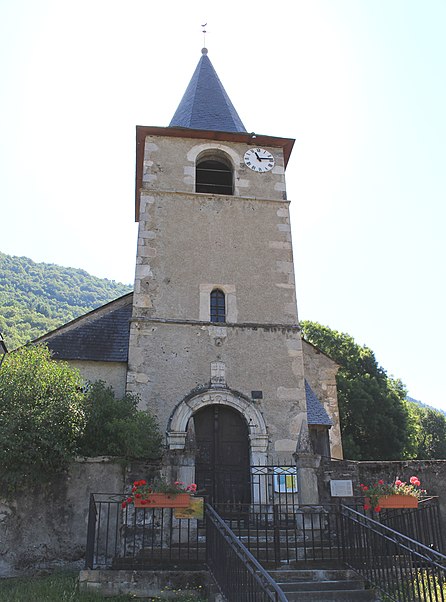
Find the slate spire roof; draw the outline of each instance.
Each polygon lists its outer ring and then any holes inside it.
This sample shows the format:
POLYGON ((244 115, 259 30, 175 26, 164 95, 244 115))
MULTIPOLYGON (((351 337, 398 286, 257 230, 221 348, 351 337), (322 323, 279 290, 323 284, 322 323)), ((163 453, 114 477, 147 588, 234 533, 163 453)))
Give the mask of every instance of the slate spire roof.
POLYGON ((184 95, 168 127, 178 127, 227 132, 247 132, 226 92, 207 54, 207 49, 203 48, 201 57, 184 95))
POLYGON ((305 385, 307 409, 307 416, 309 425, 313 425, 332 426, 333 422, 326 411, 323 405, 318 398, 307 381, 305 379, 305 385))

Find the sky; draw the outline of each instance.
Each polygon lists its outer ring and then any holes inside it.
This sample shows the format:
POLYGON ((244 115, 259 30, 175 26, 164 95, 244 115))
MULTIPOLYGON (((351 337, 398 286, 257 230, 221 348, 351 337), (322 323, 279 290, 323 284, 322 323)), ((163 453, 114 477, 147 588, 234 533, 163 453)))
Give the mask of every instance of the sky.
POLYGON ((351 335, 361 345, 369 346, 389 375, 402 379, 412 397, 446 410, 446 398, 443 382, 446 327, 442 316, 445 308, 446 136, 446 6, 445 0, 307 0, 241 2, 118 0, 0 0, 0 252, 82 269, 94 275, 126 283, 133 283, 137 228, 134 219, 135 125, 168 126, 200 58, 205 24, 208 55, 248 132, 297 139, 286 173, 290 204, 299 316, 351 335))

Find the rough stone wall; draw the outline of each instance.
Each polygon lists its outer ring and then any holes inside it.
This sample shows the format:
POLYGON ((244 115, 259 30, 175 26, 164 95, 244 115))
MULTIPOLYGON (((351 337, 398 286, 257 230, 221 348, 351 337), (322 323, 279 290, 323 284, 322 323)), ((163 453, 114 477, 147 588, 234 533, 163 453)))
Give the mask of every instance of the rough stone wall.
POLYGON ((134 294, 134 318, 147 317, 154 318, 209 321, 209 307, 203 316, 202 296, 216 286, 224 289, 231 314, 228 318, 230 322, 278 323, 295 324, 297 319, 288 202, 247 199, 230 196, 153 191, 142 195, 134 294))
POLYGON ((323 403, 325 409, 332 420, 333 424, 329 431, 330 448, 332 457, 338 459, 343 459, 343 454, 336 382, 336 375, 339 368, 338 364, 321 352, 315 347, 306 341, 302 341, 305 378, 308 382, 320 401, 323 403))
POLYGON ((254 172, 244 164, 244 154, 248 148, 256 146, 254 142, 250 147, 246 143, 236 142, 219 142, 206 139, 174 138, 154 135, 146 137, 144 156, 143 189, 150 190, 194 192, 195 186, 195 168, 196 160, 205 154, 223 153, 232 165, 234 172, 234 195, 241 197, 281 200, 285 198, 285 174, 283 152, 281 148, 265 147, 276 159, 275 167, 269 172, 260 174, 254 172))
MULTIPOLYGON (((0 499, 0 577, 9 577, 35 571, 36 569, 62 567, 83 569, 85 554, 89 497, 91 492, 122 493, 135 479, 152 477, 159 467, 152 463, 134 462, 125 469, 121 464, 108 458, 95 458, 73 462, 67 475, 59 478, 51 485, 30 490, 16 499, 0 499)), ((391 480, 398 476, 405 480, 416 474, 429 494, 439 496, 443 535, 446 542, 446 461, 357 462, 345 460, 321 463, 319 470, 319 490, 322 504, 332 501, 329 485, 330 479, 353 479, 355 494, 359 493, 358 485, 362 482, 367 483, 378 479, 391 480)), ((178 468, 164 466, 166 479, 175 479, 178 475, 178 468)))
POLYGON ((91 492, 123 492, 125 477, 123 467, 105 458, 95 458, 88 460, 76 462, 71 465, 68 474, 61 476, 50 485, 28 490, 14 500, 0 498, 0 577, 14 576, 41 568, 69 567, 82 568, 85 555, 89 498, 91 492))
POLYGON ((166 427, 173 409, 191 392, 200 392, 208 387, 211 379, 211 363, 217 361, 225 364, 224 378, 228 387, 250 398, 253 390, 262 391, 263 399, 252 401, 263 414, 274 450, 294 452, 301 424, 305 414, 305 392, 298 384, 303 381, 299 332, 285 327, 240 327, 234 326, 218 327, 203 325, 141 323, 135 329, 139 341, 141 361, 138 371, 140 382, 136 390, 157 418, 162 428, 166 427))
POLYGON ((398 477, 404 481, 408 481, 411 476, 418 476, 423 488, 427 490, 428 495, 438 496, 439 500, 443 538, 446 543, 446 460, 437 460, 423 461, 419 460, 395 461, 360 462, 346 460, 337 462, 335 461, 322 463, 319 473, 319 490, 321 501, 326 503, 334 501, 330 494, 330 480, 341 479, 351 479, 353 483, 354 495, 360 497, 359 483, 369 484, 382 479, 386 482, 391 482, 398 477))

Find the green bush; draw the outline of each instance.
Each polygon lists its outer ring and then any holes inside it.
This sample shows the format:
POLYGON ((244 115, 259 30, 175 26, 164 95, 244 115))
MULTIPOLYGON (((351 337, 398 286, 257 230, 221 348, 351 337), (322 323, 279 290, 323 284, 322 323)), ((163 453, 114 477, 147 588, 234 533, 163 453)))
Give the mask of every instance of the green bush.
POLYGON ((80 374, 65 363, 51 360, 49 350, 44 346, 32 346, 22 348, 6 356, 0 369, 0 478, 9 490, 28 487, 33 484, 49 480, 54 474, 64 470, 69 462, 76 454, 78 441, 85 425, 85 417, 80 374))
POLYGON ((158 458, 161 454, 161 446, 162 438, 157 424, 154 418, 150 413, 138 410, 138 397, 128 394, 121 399, 116 399, 112 388, 108 386, 102 381, 97 381, 88 387, 85 402, 85 409, 87 421, 84 433, 79 442, 79 454, 87 456, 107 455, 120 456, 127 458, 158 458))

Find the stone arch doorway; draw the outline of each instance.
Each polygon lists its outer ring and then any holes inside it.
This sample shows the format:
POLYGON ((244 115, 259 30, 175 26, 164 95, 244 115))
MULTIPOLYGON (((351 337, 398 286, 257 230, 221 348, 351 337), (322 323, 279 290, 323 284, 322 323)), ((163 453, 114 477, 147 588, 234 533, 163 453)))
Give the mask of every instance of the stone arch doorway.
POLYGON ((203 491, 208 501, 213 504, 228 506, 233 508, 250 503, 251 499, 250 474, 250 456, 248 426, 242 414, 233 408, 219 404, 213 404, 198 410, 193 416, 196 446, 195 471, 195 479, 199 489, 203 491))

